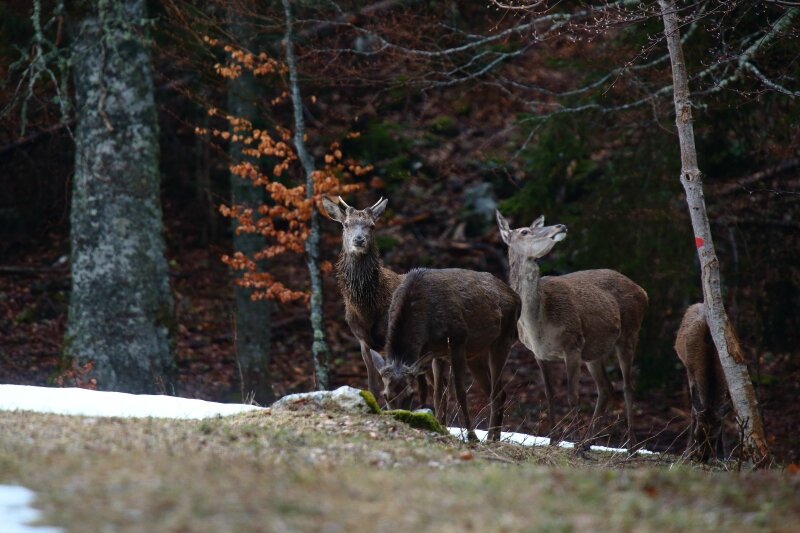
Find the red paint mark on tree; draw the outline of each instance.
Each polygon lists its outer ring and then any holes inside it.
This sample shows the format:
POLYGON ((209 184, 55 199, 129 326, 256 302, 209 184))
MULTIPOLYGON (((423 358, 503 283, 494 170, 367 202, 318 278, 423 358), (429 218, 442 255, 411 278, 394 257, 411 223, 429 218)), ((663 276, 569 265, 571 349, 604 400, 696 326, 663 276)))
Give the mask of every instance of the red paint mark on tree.
POLYGON ((698 249, 704 246, 704 240, 700 237, 695 237, 695 244, 698 249))

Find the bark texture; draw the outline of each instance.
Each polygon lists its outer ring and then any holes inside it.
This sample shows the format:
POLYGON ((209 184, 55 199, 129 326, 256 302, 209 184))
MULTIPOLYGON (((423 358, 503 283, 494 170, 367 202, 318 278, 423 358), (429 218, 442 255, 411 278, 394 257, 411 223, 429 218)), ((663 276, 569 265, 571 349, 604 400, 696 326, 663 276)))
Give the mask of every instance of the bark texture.
POLYGON ((702 283, 708 325, 727 381, 732 402, 737 416, 745 431, 745 452, 758 465, 766 463, 768 452, 761 416, 751 379, 738 341, 725 311, 720 284, 719 262, 715 252, 703 194, 701 173, 698 167, 692 120, 692 114, 687 72, 680 41, 679 24, 675 6, 673 0, 659 0, 664 26, 664 31, 670 55, 674 88, 674 100, 682 166, 680 179, 685 191, 701 267, 702 283))
MULTIPOLYGON (((311 218, 309 222, 309 236, 305 244, 307 263, 311 286, 310 316, 313 333, 312 355, 316 378, 316 386, 318 390, 327 390, 329 385, 329 350, 325 340, 322 281, 319 263, 319 214, 316 206, 312 206, 311 218)), ((290 92, 293 104, 295 128, 294 141, 297 154, 306 175, 306 194, 309 199, 314 198, 314 162, 305 145, 305 126, 297 70, 297 63, 294 51, 293 22, 290 1, 283 0, 286 27, 285 42, 287 64, 290 76, 290 92)))
POLYGON ((158 129, 146 28, 146 9, 144 0, 119 0, 94 3, 86 17, 77 27, 73 53, 77 114, 75 137, 76 155, 70 219, 71 268, 72 282, 67 325, 66 354, 81 363, 94 361, 92 374, 101 389, 143 393, 173 391, 175 365, 172 353, 173 306, 162 234, 162 213, 159 194, 159 161, 158 129))
MULTIPOLYGON (((252 290, 236 285, 235 290, 235 346, 241 373, 243 401, 251 399, 262 405, 268 405, 275 400, 270 372, 271 313, 273 305, 269 300, 252 301, 252 290)), ((228 109, 232 115, 246 119, 253 123, 257 123, 258 113, 255 103, 258 97, 258 89, 251 73, 245 71, 239 77, 228 82, 228 109)), ((266 202, 263 188, 254 186, 250 181, 231 173, 231 202, 235 205, 243 205, 254 209, 266 202)), ((236 233, 238 222, 233 218, 233 249, 250 258, 265 247, 265 239, 260 234, 236 233)), ((230 32, 241 42, 246 43, 252 40, 245 25, 231 16, 230 32)), ((249 158, 242 153, 243 144, 230 142, 229 154, 233 163, 249 158)))

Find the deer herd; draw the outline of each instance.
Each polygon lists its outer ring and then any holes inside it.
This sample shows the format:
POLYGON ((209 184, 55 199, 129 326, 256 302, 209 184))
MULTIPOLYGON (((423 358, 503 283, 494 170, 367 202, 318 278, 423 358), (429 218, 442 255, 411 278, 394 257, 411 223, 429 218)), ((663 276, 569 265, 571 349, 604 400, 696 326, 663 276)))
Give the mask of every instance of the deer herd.
MULTIPOLYGON (((439 422, 447 422, 447 386, 451 384, 469 440, 477 440, 467 402, 466 369, 489 399, 488 437, 499 440, 506 401, 502 374, 510 349, 517 340, 531 351, 542 373, 551 433, 557 429, 554 407, 553 365, 562 361, 566 368, 567 396, 571 409, 577 407, 580 366, 585 363, 597 389, 597 401, 582 442, 586 445, 597 432, 613 390, 606 368, 608 359, 615 354, 622 375, 626 420, 626 445, 635 448, 632 366, 640 329, 648 303, 647 292, 623 274, 609 269, 585 270, 559 276, 541 276, 537 262, 568 236, 565 225, 545 226, 543 215, 526 227, 511 229, 507 220, 496 212, 500 236, 508 248, 509 284, 489 273, 456 268, 438 269, 417 268, 401 275, 383 266, 373 231, 389 200, 382 198, 369 208, 359 210, 348 205, 339 197, 337 202, 323 196, 323 211, 343 227, 342 248, 336 268, 338 284, 345 304, 345 319, 360 345, 370 392, 391 409, 428 405, 429 380, 433 387, 433 410, 439 422)), ((674 348, 686 368, 690 386, 691 412, 688 452, 706 461, 719 445, 721 421, 727 407, 724 378, 711 343, 702 304, 694 304, 685 313, 674 348)))

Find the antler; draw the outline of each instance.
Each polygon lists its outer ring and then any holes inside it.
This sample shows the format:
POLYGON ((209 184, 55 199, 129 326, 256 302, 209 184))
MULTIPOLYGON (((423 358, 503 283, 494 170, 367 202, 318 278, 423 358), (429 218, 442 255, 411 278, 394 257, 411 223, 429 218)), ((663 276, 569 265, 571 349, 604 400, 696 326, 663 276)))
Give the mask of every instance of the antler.
POLYGON ((382 202, 384 198, 382 197, 380 197, 380 198, 374 205, 370 207, 370 209, 374 209, 375 208, 382 202))
POLYGON ((338 200, 340 204, 346 208, 350 208, 351 207, 347 204, 346 203, 341 196, 338 196, 338 200))

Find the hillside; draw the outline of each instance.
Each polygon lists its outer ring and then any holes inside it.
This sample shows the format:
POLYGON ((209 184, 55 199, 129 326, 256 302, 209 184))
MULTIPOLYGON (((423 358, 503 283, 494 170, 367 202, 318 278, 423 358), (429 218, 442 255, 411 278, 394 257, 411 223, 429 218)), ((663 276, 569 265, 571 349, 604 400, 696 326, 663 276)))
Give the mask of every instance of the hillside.
POLYGON ((777 470, 741 473, 728 470, 733 464, 710 470, 666 455, 631 458, 624 454, 585 453, 550 447, 525 448, 510 444, 466 445, 454 438, 414 429, 386 416, 310 410, 290 411, 265 409, 223 418, 198 420, 101 418, 4 411, 0 417, 0 484, 22 484, 35 491, 47 525, 63 527, 70 531, 481 531, 520 531, 625 530, 650 531, 753 530, 789 531, 800 517, 800 477, 777 470))

